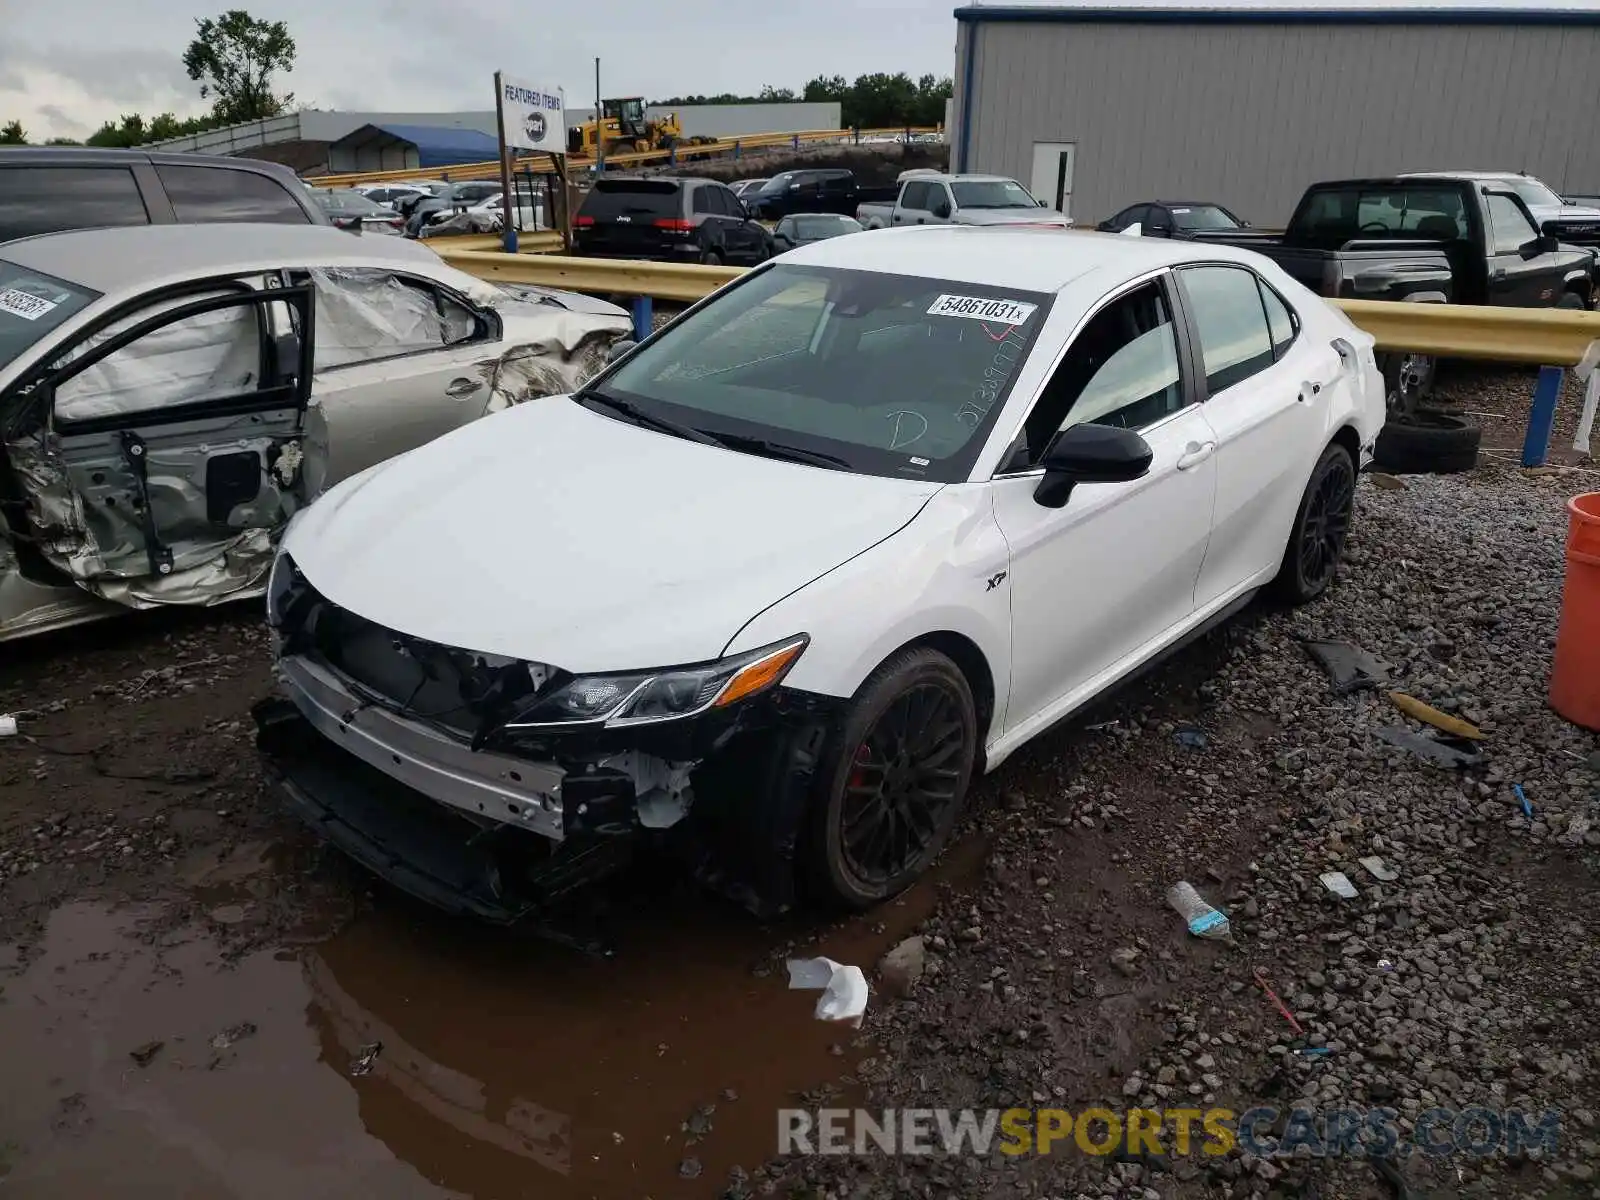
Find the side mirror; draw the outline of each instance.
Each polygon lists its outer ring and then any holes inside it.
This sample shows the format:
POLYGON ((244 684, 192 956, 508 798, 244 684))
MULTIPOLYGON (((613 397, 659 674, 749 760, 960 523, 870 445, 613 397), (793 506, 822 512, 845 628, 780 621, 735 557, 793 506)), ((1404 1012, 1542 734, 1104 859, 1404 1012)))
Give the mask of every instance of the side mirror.
POLYGON ((1152 448, 1138 433, 1115 426, 1079 424, 1070 427, 1056 436, 1045 453, 1041 464, 1045 473, 1035 491, 1034 498, 1042 507, 1063 508, 1077 484, 1130 482, 1146 475, 1153 458, 1152 448))
POLYGON ((360 232, 362 223, 360 217, 339 217, 334 219, 333 224, 339 229, 350 232, 360 232))
POLYGON ((1096 226, 1097 231, 1108 232, 1116 232, 1112 219, 1105 219, 1096 226))
POLYGON ((632 339, 622 339, 610 345, 605 358, 606 365, 610 365, 632 350, 638 343, 632 339))
POLYGON ((932 213, 936 218, 945 219, 951 217, 952 209, 949 201, 941 201, 932 209, 932 213))
POLYGON ((1170 223, 1160 222, 1153 222, 1145 228, 1146 236, 1157 237, 1169 237, 1173 236, 1174 228, 1170 223))
POLYGON ((1562 244, 1557 236, 1546 233, 1529 241, 1519 248, 1520 255, 1527 260, 1543 254, 1557 252, 1562 244))

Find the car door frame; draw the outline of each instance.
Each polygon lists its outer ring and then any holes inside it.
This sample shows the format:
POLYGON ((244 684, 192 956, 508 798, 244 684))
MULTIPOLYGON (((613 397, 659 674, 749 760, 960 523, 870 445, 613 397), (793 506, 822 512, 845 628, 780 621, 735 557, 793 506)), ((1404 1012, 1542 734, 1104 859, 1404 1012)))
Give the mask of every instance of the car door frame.
POLYGON ((1523 256, 1522 247, 1542 236, 1538 223, 1520 196, 1508 188, 1486 185, 1481 188, 1487 258, 1488 281, 1487 304, 1511 307, 1552 307, 1559 301, 1564 283, 1564 272, 1560 263, 1550 261, 1557 256, 1546 249, 1531 256, 1523 256), (1496 249, 1496 222, 1489 203, 1491 197, 1509 201, 1532 228, 1532 236, 1508 252, 1496 249))
MULTIPOLYGON (((140 293, 111 307, 34 350, 35 365, 17 375, 0 396, 0 413, 15 399, 26 401, 18 410, 23 419, 8 417, 9 440, 43 431, 65 458, 70 439, 124 431, 128 462, 143 494, 141 525, 152 579, 172 572, 172 556, 159 537, 159 518, 142 470, 143 439, 137 430, 214 418, 234 418, 293 407, 296 411, 295 436, 302 439, 314 385, 315 291, 310 285, 253 287, 246 279, 272 280, 278 273, 269 267, 183 281, 140 293), (273 364, 277 381, 270 388, 257 387, 249 396, 217 397, 160 408, 60 422, 55 411, 56 391, 63 384, 150 333, 193 316, 245 305, 260 308, 260 362, 273 364), (273 333, 271 306, 282 302, 299 311, 302 327, 295 344, 294 375, 285 377, 285 346, 273 333), (170 301, 176 302, 52 369, 50 363, 128 317, 170 301), (270 402, 260 399, 267 391, 274 394, 270 402)), ((19 476, 8 447, 0 440, 0 498, 12 542, 20 547, 19 515, 23 530, 34 527, 28 506, 33 497, 19 476)))
MULTIPOLYGON (((1192 331, 1179 306, 1178 285, 1172 266, 1164 266, 1140 273, 1099 298, 1080 315, 1038 379, 1026 403, 1016 406, 1018 416, 1005 434, 998 425, 991 435, 991 445, 999 445, 999 455, 987 479, 995 505, 1000 503, 994 491, 1008 483, 1024 481, 1033 489, 1046 473, 1041 466, 1011 467, 1029 419, 1069 354, 1092 321, 1109 306, 1156 282, 1168 306, 1176 347, 1182 401, 1181 407, 1136 431, 1142 435, 1183 419, 1198 420, 1206 427, 1203 398, 1195 372, 1198 359, 1192 331)), ((1090 686, 1104 673, 1118 667, 1110 682, 1126 677, 1177 637, 1186 626, 1182 621, 1157 635, 1167 637, 1136 659, 1126 661, 1149 643, 1126 648, 1128 652, 1088 678, 1062 680, 1058 693, 1024 713, 1015 709, 1016 663, 1027 650, 1016 644, 1013 624, 1012 671, 1003 710, 997 714, 996 728, 1001 730, 990 751, 1001 757, 1061 721, 1110 685, 1090 686)), ((1204 546, 1189 585, 1189 616, 1193 616, 1193 596, 1206 553, 1204 546)), ((1142 479, 1130 484, 1085 486, 1130 488, 1144 486, 1142 479)), ((1014 593, 1018 583, 1014 557, 1009 585, 1014 593)), ((1213 497, 1215 462, 1204 464, 1213 477, 1213 497)), ((1071 514, 1071 500, 1058 512, 1071 514)), ((1063 515, 1062 523, 1075 521, 1074 515, 1063 515)), ((1001 525, 1002 536, 1010 539, 1001 525)))

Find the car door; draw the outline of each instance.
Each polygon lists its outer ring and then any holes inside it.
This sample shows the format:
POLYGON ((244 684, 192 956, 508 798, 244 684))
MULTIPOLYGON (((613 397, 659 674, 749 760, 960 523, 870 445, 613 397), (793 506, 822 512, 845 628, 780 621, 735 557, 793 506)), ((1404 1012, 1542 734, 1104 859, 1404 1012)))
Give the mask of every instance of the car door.
POLYGON ((267 288, 265 276, 163 289, 117 310, 54 350, 0 397, 7 428, 6 466, 24 501, 30 545, 67 578, 96 595, 134 607, 218 600, 260 582, 271 562, 271 536, 304 501, 302 427, 312 383, 312 343, 292 331, 310 328, 314 297, 310 287, 267 288))
POLYGON ((1248 268, 1234 264, 1206 264, 1179 269, 1180 298, 1200 361, 1205 414, 1216 437, 1217 480, 1215 512, 1208 549, 1196 590, 1196 606, 1201 612, 1233 595, 1251 581, 1278 568, 1312 463, 1320 452, 1332 396, 1341 372, 1341 358, 1332 343, 1319 344, 1301 334, 1301 321, 1279 293, 1248 268))
POLYGON ((314 454, 313 494, 346 477, 483 416, 491 403, 495 367, 504 348, 497 339, 498 323, 434 281, 375 268, 320 268, 290 274, 291 281, 308 283, 315 288, 316 381, 307 430, 314 454))
POLYGON ((767 256, 767 235, 765 230, 746 216, 738 199, 729 189, 720 185, 714 185, 706 189, 711 193, 714 212, 718 215, 726 231, 726 239, 734 258, 740 262, 751 265, 764 261, 767 256))
POLYGON ((924 181, 910 181, 903 185, 898 202, 894 208, 891 220, 891 224, 925 224, 929 220, 932 197, 932 189, 930 184, 924 181))
POLYGON ((1524 257, 1523 248, 1539 237, 1538 231, 1517 197, 1507 192, 1485 191, 1483 198, 1487 223, 1485 233, 1489 252, 1488 275, 1488 302, 1492 305, 1516 307, 1541 307, 1555 305, 1561 292, 1561 269, 1553 265, 1554 256, 1543 252, 1524 257))
POLYGON ((1177 632, 1193 615, 1195 586, 1209 538, 1216 483, 1215 437, 1206 421, 1188 365, 1187 340, 1169 274, 1163 273, 1109 297, 1081 329, 1039 395, 992 485, 995 518, 1009 545, 1013 641, 1012 679, 1005 721, 1007 730, 1046 724, 1110 682, 1177 632), (1079 485, 1062 508, 1043 507, 1035 498, 1043 453, 1062 429, 1085 421, 1136 429, 1152 448, 1152 466, 1142 478, 1128 483, 1079 485))

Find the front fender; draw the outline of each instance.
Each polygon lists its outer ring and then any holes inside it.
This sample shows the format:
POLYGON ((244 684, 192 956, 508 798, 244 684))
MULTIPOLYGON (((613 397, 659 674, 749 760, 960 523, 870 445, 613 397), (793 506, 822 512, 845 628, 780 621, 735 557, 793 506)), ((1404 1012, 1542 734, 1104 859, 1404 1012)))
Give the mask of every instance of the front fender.
POLYGON ((1009 550, 993 518, 991 493, 988 483, 953 484, 941 490, 912 522, 893 536, 774 604, 745 626, 726 649, 731 654, 763 645, 798 632, 809 633, 812 642, 785 680, 786 687, 837 698, 852 697, 874 670, 900 647, 933 634, 954 633, 975 645, 988 667, 995 698, 986 744, 1001 730, 1010 681, 1011 629, 1009 550))

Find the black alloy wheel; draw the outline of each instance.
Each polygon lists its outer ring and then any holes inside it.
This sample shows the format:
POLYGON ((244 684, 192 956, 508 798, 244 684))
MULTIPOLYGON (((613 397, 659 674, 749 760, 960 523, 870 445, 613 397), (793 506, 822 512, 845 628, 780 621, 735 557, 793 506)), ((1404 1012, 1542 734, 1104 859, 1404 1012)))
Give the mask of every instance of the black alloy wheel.
POLYGON ((1334 443, 1324 451, 1312 473, 1291 533, 1276 585, 1283 598, 1294 604, 1303 604, 1321 595, 1333 581, 1352 524, 1356 475, 1353 461, 1347 449, 1334 443))
POLYGON ((810 872, 822 898, 854 909, 866 908, 899 892, 922 873, 944 847, 959 814, 977 760, 978 724, 971 689, 961 671, 945 656, 929 648, 917 648, 892 657, 862 687, 842 727, 835 734, 820 782, 825 789, 814 809, 810 872))

